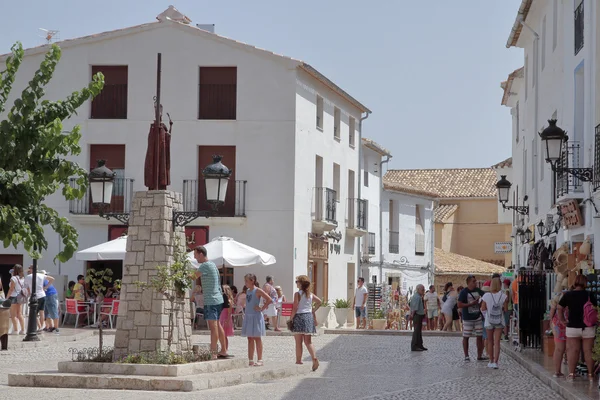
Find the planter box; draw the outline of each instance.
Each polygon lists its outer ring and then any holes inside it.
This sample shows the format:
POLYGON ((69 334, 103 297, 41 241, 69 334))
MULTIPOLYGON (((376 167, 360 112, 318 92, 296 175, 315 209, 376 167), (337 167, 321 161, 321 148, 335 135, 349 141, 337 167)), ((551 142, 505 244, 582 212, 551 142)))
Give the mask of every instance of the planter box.
POLYGON ((324 328, 328 328, 329 326, 329 321, 331 312, 333 309, 333 307, 327 306, 326 307, 322 307, 317 310, 315 314, 316 314, 316 318, 318 323, 318 327, 324 328))
POLYGON ((337 327, 340 328, 344 328, 346 325, 348 312, 349 308, 336 308, 335 311, 336 320, 338 325, 337 327))
POLYGON ((385 330, 387 326, 387 319, 374 319, 372 320, 373 330, 385 330))

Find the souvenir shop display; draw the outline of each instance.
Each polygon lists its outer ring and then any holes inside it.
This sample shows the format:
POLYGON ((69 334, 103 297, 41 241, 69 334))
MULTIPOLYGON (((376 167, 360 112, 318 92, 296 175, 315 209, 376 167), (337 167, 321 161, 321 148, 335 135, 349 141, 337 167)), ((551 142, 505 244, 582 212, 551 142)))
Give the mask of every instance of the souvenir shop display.
POLYGON ((374 312, 381 309, 382 295, 382 289, 381 285, 374 284, 372 283, 367 284, 368 294, 367 305, 368 315, 368 319, 372 320, 374 316, 374 312))

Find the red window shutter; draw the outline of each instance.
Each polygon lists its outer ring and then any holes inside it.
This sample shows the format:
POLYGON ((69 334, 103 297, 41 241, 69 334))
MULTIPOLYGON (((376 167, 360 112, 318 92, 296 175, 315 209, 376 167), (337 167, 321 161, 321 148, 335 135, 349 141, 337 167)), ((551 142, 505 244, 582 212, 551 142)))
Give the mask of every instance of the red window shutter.
POLYGON ((118 238, 124 235, 127 235, 127 228, 129 227, 122 225, 109 225, 108 228, 108 240, 110 241, 118 238))
POLYGON ((200 67, 199 88, 199 119, 236 120, 237 85, 237 67, 200 67))
POLYGON ((205 245, 208 241, 209 228, 205 226, 199 226, 201 227, 193 226, 186 226, 185 228, 186 244, 188 251, 191 251, 198 246, 205 245))
POLYGON ((128 77, 128 66, 92 66, 92 75, 101 72, 104 76, 105 84, 103 89, 99 95, 92 101, 92 105, 91 118, 96 119, 127 119, 127 113, 128 77))

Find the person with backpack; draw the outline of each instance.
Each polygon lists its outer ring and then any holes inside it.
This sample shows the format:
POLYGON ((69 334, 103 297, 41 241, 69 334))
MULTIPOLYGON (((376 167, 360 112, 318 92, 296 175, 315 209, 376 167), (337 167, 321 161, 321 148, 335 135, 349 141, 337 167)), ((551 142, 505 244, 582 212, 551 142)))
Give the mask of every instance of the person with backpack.
POLYGON ((481 310, 486 314, 484 330, 486 329, 488 338, 487 343, 487 352, 490 358, 490 362, 488 364, 488 368, 498 369, 498 361, 500 353, 500 339, 505 326, 505 322, 504 313, 507 309, 508 296, 502 289, 502 284, 499 277, 492 278, 490 286, 490 291, 484 294, 482 298, 481 310))
POLYGON ((566 380, 573 381, 576 376, 576 369, 582 346, 584 357, 587 366, 589 382, 594 380, 594 361, 592 357, 592 349, 594 344, 596 327, 598 321, 598 317, 596 309, 597 304, 595 296, 591 295, 586 289, 587 283, 587 278, 583 275, 577 275, 573 286, 573 290, 564 293, 558 304, 558 319, 566 326, 567 348, 567 358, 569 374, 566 380), (566 320, 564 311, 567 307, 569 312, 566 320))

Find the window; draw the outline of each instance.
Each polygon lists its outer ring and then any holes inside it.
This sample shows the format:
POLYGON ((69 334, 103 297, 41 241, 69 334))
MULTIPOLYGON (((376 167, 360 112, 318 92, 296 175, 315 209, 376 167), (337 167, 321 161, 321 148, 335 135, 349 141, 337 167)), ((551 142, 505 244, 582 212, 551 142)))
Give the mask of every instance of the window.
POLYGON ((334 108, 334 138, 339 141, 340 141, 340 109, 336 108, 334 108))
POLYGON ((323 129, 324 109, 323 102, 323 98, 319 96, 317 96, 317 105, 316 112, 317 110, 316 119, 316 128, 322 131, 323 129))
POLYGON ((339 165, 335 163, 333 165, 333 188, 335 192, 335 200, 339 202, 340 200, 340 165, 339 165))
POLYGON ((356 127, 355 120, 353 117, 349 117, 349 146, 353 148, 355 147, 355 135, 356 127))
POLYGON ((373 255, 375 254, 376 240, 376 234, 371 232, 369 232, 368 235, 368 253, 369 255, 373 255))
MULTIPOLYGON (((584 46, 584 0, 579 0, 579 4, 576 8, 574 12, 574 54, 577 55, 584 46)), ((577 6, 577 1, 575 3, 577 6)))
POLYGON ((558 0, 554 0, 553 3, 553 51, 556 49, 558 36, 558 0))
POLYGON ((525 56, 524 76, 525 82, 525 100, 527 100, 528 96, 528 79, 529 71, 528 60, 528 56, 525 56))
POLYGON ((545 67, 546 55, 546 16, 544 16, 542 24, 542 30, 541 51, 541 68, 543 71, 545 67))
POLYGON ((199 110, 198 119, 205 120, 236 120, 237 78, 237 67, 200 67, 199 86, 199 110))
POLYGON ((425 255, 425 237, 423 224, 422 217, 422 205, 416 205, 415 212, 415 255, 425 255))
POLYGON ((365 153, 363 163, 364 177, 363 182, 364 180, 364 185, 365 187, 369 187, 369 169, 368 158, 365 153))
POLYGON ((91 115, 91 119, 127 119, 128 76, 128 66, 92 66, 92 75, 101 72, 104 76, 105 84, 103 90, 92 100, 91 115))
POLYGON ((516 143, 520 142, 519 141, 520 133, 520 123, 519 106, 519 102, 517 102, 515 107, 516 123, 516 143))

